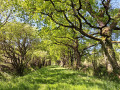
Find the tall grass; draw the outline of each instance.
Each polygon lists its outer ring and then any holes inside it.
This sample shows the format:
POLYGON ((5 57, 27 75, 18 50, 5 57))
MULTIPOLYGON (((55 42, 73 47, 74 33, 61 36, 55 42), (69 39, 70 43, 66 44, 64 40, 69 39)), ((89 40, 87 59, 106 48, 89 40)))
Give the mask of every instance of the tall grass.
POLYGON ((120 90, 120 84, 116 82, 105 80, 101 80, 97 78, 90 76, 88 76, 77 71, 70 70, 56 66, 49 66, 35 71, 35 72, 29 74, 22 77, 18 77, 9 81, 0 81, 0 90, 120 90))

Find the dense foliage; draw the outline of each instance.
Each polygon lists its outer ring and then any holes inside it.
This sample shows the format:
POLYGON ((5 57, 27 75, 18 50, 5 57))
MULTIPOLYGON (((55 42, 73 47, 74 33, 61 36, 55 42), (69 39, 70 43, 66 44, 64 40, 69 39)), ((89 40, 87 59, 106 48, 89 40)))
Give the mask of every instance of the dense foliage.
POLYGON ((9 80, 8 76, 9 77, 19 76, 23 76, 29 73, 46 66, 53 65, 58 65, 70 69, 77 70, 84 73, 88 75, 92 75, 96 76, 100 78, 108 78, 111 80, 120 79, 120 57, 119 59, 120 47, 119 35, 120 29, 120 10, 119 6, 114 6, 114 0, 1 0, 0 3, 0 80, 9 80))

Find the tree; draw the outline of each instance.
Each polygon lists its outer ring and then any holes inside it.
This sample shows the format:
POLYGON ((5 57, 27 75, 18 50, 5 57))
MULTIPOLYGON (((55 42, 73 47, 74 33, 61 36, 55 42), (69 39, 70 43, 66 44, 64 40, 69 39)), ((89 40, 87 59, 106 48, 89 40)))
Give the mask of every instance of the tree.
POLYGON ((21 23, 15 22, 17 23, 8 23, 3 27, 0 29, 0 38, 1 36, 0 43, 1 49, 3 52, 5 57, 10 58, 11 61, 9 62, 12 64, 16 71, 18 75, 22 76, 25 68, 27 64, 30 60, 29 55, 33 54, 31 53, 27 53, 31 51, 30 50, 34 49, 34 47, 33 47, 37 39, 37 33, 36 29, 27 24, 21 23))
POLYGON ((29 0, 30 1, 26 0, 22 1, 22 7, 24 8, 28 8, 25 10, 31 14, 29 15, 33 15, 33 14, 37 16, 43 17, 42 19, 45 24, 49 24, 51 22, 47 21, 45 21, 51 19, 55 24, 56 22, 56 26, 58 25, 69 28, 72 28, 79 32, 84 36, 94 40, 100 42, 105 53, 113 68, 113 72, 116 74, 120 74, 120 68, 116 60, 115 52, 114 51, 112 41, 111 36, 114 30, 120 30, 119 26, 118 28, 120 15, 120 10, 116 8, 114 9, 110 6, 112 6, 111 3, 112 0, 103 0, 99 1, 93 0, 41 0, 43 1, 35 0, 37 1, 29 0), (86 29, 88 29, 91 31, 87 32, 86 33, 86 29))

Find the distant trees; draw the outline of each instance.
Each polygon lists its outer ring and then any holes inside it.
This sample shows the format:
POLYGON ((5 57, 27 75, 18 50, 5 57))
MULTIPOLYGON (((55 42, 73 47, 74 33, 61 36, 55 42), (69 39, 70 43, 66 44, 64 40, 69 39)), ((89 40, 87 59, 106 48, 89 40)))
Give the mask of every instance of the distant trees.
POLYGON ((56 60, 55 60, 58 65, 61 61, 61 65, 64 66, 71 66, 77 68, 75 69, 79 69, 80 66, 82 66, 83 56, 85 56, 89 55, 89 53, 88 49, 92 48, 93 47, 99 43, 95 42, 92 42, 92 39, 91 41, 85 37, 80 34, 79 32, 74 30, 75 29, 70 29, 62 27, 54 28, 50 26, 46 27, 43 27, 40 32, 40 34, 39 34, 42 39, 42 41, 46 47, 46 49, 49 53, 53 61, 54 57, 53 59, 54 56, 56 60), (50 27, 52 28, 49 28, 50 27))
POLYGON ((34 50, 34 45, 37 39, 37 33, 36 29, 27 24, 16 22, 12 23, 8 23, 3 27, 0 29, 0 49, 2 50, 5 57, 10 59, 11 60, 10 62, 16 71, 18 75, 22 76, 25 68, 26 68, 27 63, 32 59, 30 58, 28 58, 32 55, 32 51, 30 54, 30 50, 31 52, 33 48, 34 50))
POLYGON ((50 66, 51 64, 51 60, 48 56, 50 55, 46 52, 48 51, 43 50, 45 51, 40 50, 40 48, 38 49, 33 51, 33 53, 31 57, 31 61, 29 63, 30 66, 34 68, 42 68, 44 66, 50 66))

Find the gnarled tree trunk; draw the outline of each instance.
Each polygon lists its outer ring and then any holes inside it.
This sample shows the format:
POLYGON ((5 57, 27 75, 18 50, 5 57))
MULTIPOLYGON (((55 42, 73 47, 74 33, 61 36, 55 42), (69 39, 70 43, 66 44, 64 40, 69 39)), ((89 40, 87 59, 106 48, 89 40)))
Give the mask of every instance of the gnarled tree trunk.
POLYGON ((78 39, 75 40, 74 51, 76 60, 77 60, 76 64, 77 68, 81 66, 81 56, 78 48, 79 44, 78 39))
POLYGON ((105 41, 101 41, 101 44, 106 56, 107 56, 108 59, 112 66, 114 74, 120 74, 120 68, 118 64, 116 59, 114 50, 112 45, 112 41, 110 37, 108 37, 108 39, 107 37, 105 41))

